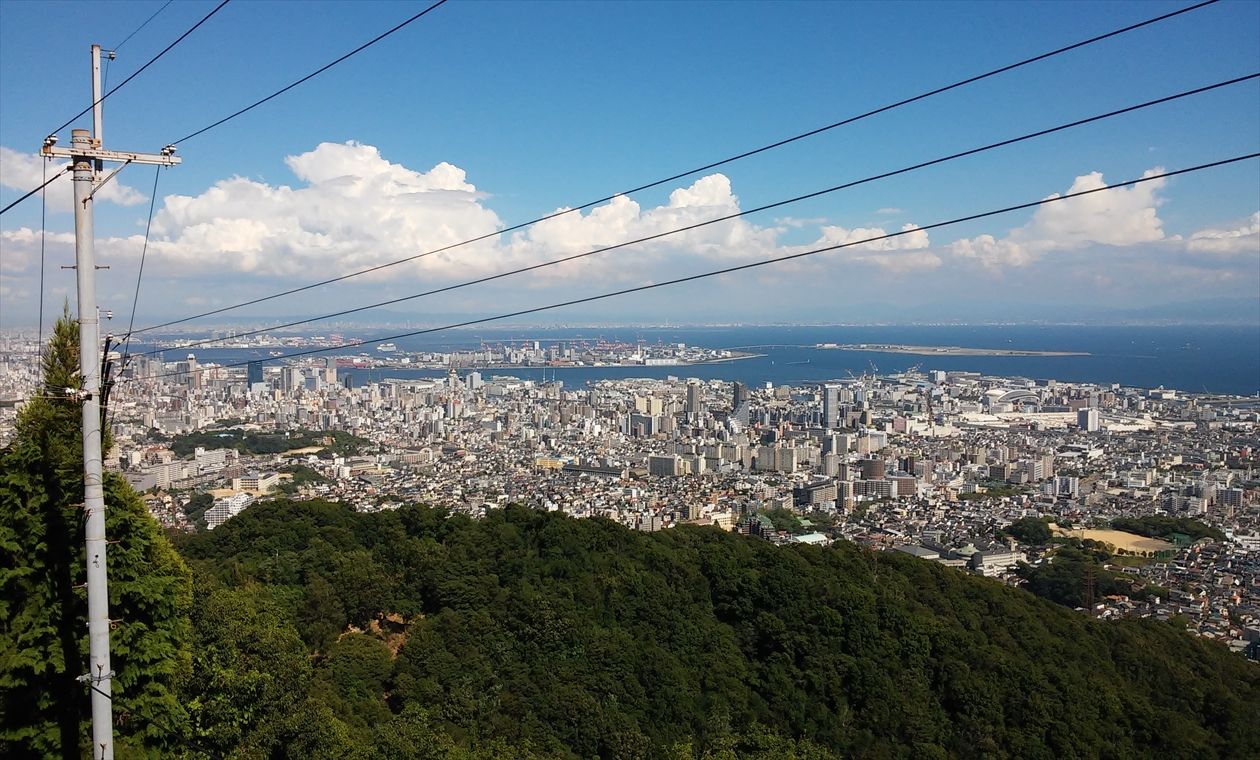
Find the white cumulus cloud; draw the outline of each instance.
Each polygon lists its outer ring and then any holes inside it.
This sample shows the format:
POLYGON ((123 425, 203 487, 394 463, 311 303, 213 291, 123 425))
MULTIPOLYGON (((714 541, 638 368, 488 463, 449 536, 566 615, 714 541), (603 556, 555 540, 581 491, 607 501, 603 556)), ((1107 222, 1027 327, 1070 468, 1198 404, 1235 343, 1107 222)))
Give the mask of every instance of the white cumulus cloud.
POLYGON ((929 249, 931 245, 928 232, 908 222, 900 228, 899 233, 890 237, 886 230, 878 227, 862 228, 847 228, 840 226, 825 226, 821 228, 821 237, 810 248, 844 245, 849 246, 833 255, 843 256, 846 263, 859 263, 871 265, 891 274, 898 274, 911 271, 937 268, 943 263, 938 255, 929 249))
MULTIPOLYGON (((666 204, 646 209, 623 195, 585 213, 570 213, 547 220, 513 235, 507 247, 513 260, 532 263, 650 237, 740 213, 740 205, 727 176, 718 173, 698 179, 690 185, 673 191, 666 204)), ((739 217, 702 226, 568 264, 539 271, 534 278, 536 285, 571 278, 624 280, 645 276, 652 266, 664 261, 679 266, 684 258, 713 264, 769 257, 777 251, 778 228, 759 227, 739 217)))
MULTIPOLYGON (((987 234, 957 241, 951 245, 951 252, 958 257, 973 259, 988 267, 1027 266, 1047 253, 1058 250, 1074 250, 1093 245, 1124 246, 1162 241, 1165 237, 1156 207, 1161 204, 1157 194, 1167 182, 1163 179, 1156 179, 1126 188, 1117 188, 1039 206, 1029 222, 1000 238, 987 234)), ((1105 187, 1103 176, 1099 171, 1077 177, 1065 194, 1069 195, 1105 187)), ((1162 170, 1155 168, 1144 173, 1144 177, 1160 174, 1162 170)), ((1056 192, 1049 199, 1062 197, 1056 192)))
MULTIPOLYGON (((1260 216, 1208 226, 1184 238, 1167 235, 1159 215, 1161 180, 1041 206, 1023 226, 934 246, 928 231, 898 219, 845 227, 842 213, 823 207, 824 217, 709 221, 738 214, 742 205, 729 177, 716 172, 674 189, 658 206, 621 195, 587 210, 556 209, 558 216, 504 236, 492 234, 505 227, 487 195, 459 167, 441 161, 425 172, 387 159, 372 145, 327 142, 285 160, 292 176, 288 184, 227 176, 198 193, 160 197, 146 260, 140 315, 177 317, 389 262, 487 235, 484 240, 359 277, 342 287, 266 305, 264 314, 307 315, 364 305, 644 238, 654 239, 419 303, 415 309, 458 312, 529 306, 833 246, 843 248, 633 299, 644 308, 729 309, 732 317, 750 304, 798 315, 801 302, 860 282, 873 294, 894 287, 907 298, 933 298, 974 286, 974 263, 1005 274, 1009 286, 1088 299, 1100 292, 1133 304, 1178 297, 1189 284, 1224 294, 1255 293, 1260 277, 1260 216)), ((24 228, 0 231, 0 277, 6 313, 34 315, 38 291, 39 231, 24 228)), ((143 235, 98 238, 98 260, 113 267, 100 273, 102 302, 125 303, 132 297, 143 235)), ((50 231, 46 241, 47 292, 74 279, 59 266, 73 263, 73 234, 50 231)), ((1105 187, 1101 173, 1077 176, 1067 193, 1105 187)))
MULTIPOLYGON (((490 233, 501 227, 498 216, 481 203, 483 197, 466 178, 463 170, 443 162, 424 173, 385 160, 374 147, 351 142, 343 144, 324 143, 307 153, 288 157, 285 161, 304 186, 272 185, 241 177, 226 178, 198 196, 169 195, 154 219, 152 251, 171 268, 183 271, 236 271, 276 277, 321 277, 343 273, 422 253, 490 233)), ((492 244, 470 245, 448 254, 427 257, 379 275, 391 277, 481 272, 494 257, 492 244)))
POLYGON ((1248 222, 1242 226, 1231 230, 1206 229, 1193 233, 1187 243, 1187 248, 1192 251, 1220 254, 1239 254, 1260 253, 1260 211, 1251 216, 1248 222))
POLYGON ((840 226, 825 226, 821 228, 822 235, 817 244, 819 246, 858 243, 852 248, 862 250, 887 251, 921 249, 930 247, 929 234, 914 224, 906 224, 901 227, 899 234, 892 237, 881 227, 847 229, 840 226))
MULTIPOLYGON (((310 279, 347 273, 448 246, 495 232, 504 225, 462 169, 444 162, 423 173, 384 159, 375 147, 351 142, 343 144, 323 143, 310 152, 285 159, 301 185, 275 185, 242 177, 225 178, 197 196, 168 195, 154 218, 149 260, 167 274, 246 273, 265 277, 310 279)), ((727 176, 714 173, 673 191, 664 205, 646 208, 624 195, 588 210, 564 213, 502 239, 495 237, 411 262, 365 278, 405 285, 472 278, 657 235, 740 212, 740 205, 727 176)), ((774 254, 779 227, 762 228, 741 219, 730 219, 531 274, 526 281, 536 287, 579 277, 595 280, 624 280, 645 275, 653 264, 685 257, 707 261, 746 260, 774 254)), ((123 256, 138 254, 141 237, 102 241, 102 245, 123 256)))
MULTIPOLYGON (((38 269, 40 242, 40 231, 25 227, 14 230, 4 230, 0 232, 0 271, 11 273, 20 273, 38 269)), ((61 248, 74 245, 74 235, 70 233, 60 233, 48 232, 45 241, 45 250, 61 248)))

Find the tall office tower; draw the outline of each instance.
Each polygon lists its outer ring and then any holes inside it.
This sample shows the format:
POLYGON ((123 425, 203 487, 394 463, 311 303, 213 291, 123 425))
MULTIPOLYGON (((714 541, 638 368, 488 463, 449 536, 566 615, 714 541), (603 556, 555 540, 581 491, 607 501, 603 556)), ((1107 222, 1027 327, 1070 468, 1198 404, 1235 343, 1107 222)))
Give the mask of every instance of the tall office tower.
POLYGON ((737 381, 733 383, 732 414, 732 418, 741 426, 746 427, 749 425, 750 403, 749 391, 747 386, 743 383, 737 381))
POLYGON ((335 357, 326 357, 324 361, 323 376, 323 380, 326 385, 335 386, 337 382, 337 363, 335 357))
POLYGON ((840 455, 833 453, 828 453, 823 455, 823 463, 822 470, 824 475, 830 477, 834 477, 838 475, 840 471, 841 461, 840 455))
POLYGON ((841 387, 837 384, 823 384, 822 389, 822 426, 826 429, 833 429, 838 427, 840 395, 841 387))
POLYGON ((252 361, 247 363, 247 384, 252 387, 255 383, 264 383, 264 374, 262 362, 252 361))
POLYGON ((194 354, 190 353, 185 361, 176 363, 176 372, 181 375, 180 380, 186 385, 193 388, 201 387, 202 383, 202 379, 198 363, 194 354))
POLYGON ((290 393, 304 385, 304 379, 300 368, 292 366, 286 366, 281 369, 282 390, 287 393, 290 393))
POLYGON ((694 418, 698 418, 703 414, 702 391, 702 386, 697 382, 689 382, 687 386, 686 413, 694 418))
POLYGON ((1078 410, 1078 427, 1085 432, 1095 432, 1099 430, 1100 426, 1100 416, 1097 409, 1089 408, 1078 410))

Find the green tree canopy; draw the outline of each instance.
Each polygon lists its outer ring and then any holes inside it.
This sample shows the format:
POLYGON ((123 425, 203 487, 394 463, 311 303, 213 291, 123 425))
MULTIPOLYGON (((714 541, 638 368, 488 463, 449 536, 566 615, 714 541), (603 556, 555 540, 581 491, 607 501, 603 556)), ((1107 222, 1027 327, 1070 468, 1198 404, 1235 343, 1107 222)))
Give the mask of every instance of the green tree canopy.
MULTIPOLYGON (((7 757, 79 757, 88 741, 86 687, 74 679, 87 670, 86 608, 82 454, 79 403, 52 393, 33 397, 20 412, 15 440, 0 453, 0 741, 7 757)), ((104 484, 109 552, 110 616, 118 622, 111 634, 112 665, 115 671, 113 708, 119 756, 180 751, 188 720, 177 694, 190 673, 189 640, 190 574, 132 489, 119 477, 107 473, 104 484)), ((66 314, 57 322, 43 358, 45 386, 50 389, 79 388, 77 325, 66 314)))
POLYGON ((1005 533, 1012 536, 1022 543, 1037 546, 1048 544, 1052 537, 1052 533, 1046 521, 1038 518, 1030 517, 1026 517, 1018 519, 1001 530, 1005 533))
MULTIPOLYGON (((313 671, 292 712, 319 718, 327 739, 384 752, 411 736, 424 739, 426 750, 397 753, 411 757, 714 758, 948 757, 969 754, 1029 758, 1072 756, 1253 757, 1260 749, 1260 733, 1250 713, 1260 697, 1260 671, 1224 648, 1153 621, 1100 622, 1004 585, 894 552, 874 553, 843 541, 831 547, 781 546, 696 525, 643 534, 602 519, 577 520, 516 507, 493 511, 480 522, 417 506, 367 515, 325 502, 278 501, 254 505, 213 532, 183 537, 180 545, 196 568, 224 588, 272 598, 267 626, 290 629, 287 648, 304 638, 313 671)), ((286 734, 257 724, 235 746, 277 748, 286 734)), ((224 615, 198 617, 198 626, 218 626, 224 615)))
POLYGON ((1191 518, 1151 515, 1137 518, 1117 518, 1111 521, 1111 528, 1149 537, 1164 538, 1177 533, 1188 535, 1192 540, 1207 537, 1222 542, 1225 537, 1224 532, 1191 518))

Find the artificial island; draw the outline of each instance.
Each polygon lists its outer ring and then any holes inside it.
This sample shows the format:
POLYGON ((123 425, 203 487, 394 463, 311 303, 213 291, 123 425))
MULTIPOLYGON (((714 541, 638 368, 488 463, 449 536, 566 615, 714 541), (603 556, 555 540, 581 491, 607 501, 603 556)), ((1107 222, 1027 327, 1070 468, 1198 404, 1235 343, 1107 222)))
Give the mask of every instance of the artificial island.
POLYGON ((1087 352, 979 348, 952 346, 930 346, 895 344, 850 344, 820 343, 813 346, 818 349, 832 349, 836 350, 941 356, 996 356, 1019 357, 1049 357, 1090 356, 1087 352))

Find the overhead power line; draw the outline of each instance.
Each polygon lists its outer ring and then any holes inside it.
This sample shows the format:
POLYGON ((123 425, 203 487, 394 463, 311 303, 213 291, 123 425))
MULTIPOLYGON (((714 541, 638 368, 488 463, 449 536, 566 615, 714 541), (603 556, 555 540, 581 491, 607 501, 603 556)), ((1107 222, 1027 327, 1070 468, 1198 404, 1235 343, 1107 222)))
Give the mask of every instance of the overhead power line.
POLYGON ((120 42, 114 45, 105 61, 103 76, 103 86, 107 87, 110 68, 115 55, 123 46, 169 6, 175 1, 173 0, 166 0, 166 2, 155 11, 120 42))
POLYGON ((197 130, 171 143, 177 145, 217 127, 269 101, 309 80, 360 52, 374 45, 444 4, 448 0, 438 0, 435 3, 374 38, 327 64, 273 93, 207 126, 197 130))
POLYGON ((129 34, 123 40, 113 47, 113 52, 120 50, 123 46, 169 6, 175 1, 173 0, 168 0, 129 34))
POLYGON ((818 128, 626 190, 618 192, 572 207, 452 244, 353 272, 234 304, 136 330, 137 334, 192 321, 325 286, 483 241, 539 223, 580 211, 616 198, 649 189, 771 150, 904 106, 1102 41, 1212 5, 1219 0, 1207 0, 1065 46, 864 112, 818 128))
MULTIPOLYGON (((288 91, 382 40, 448 1, 439 0, 427 8, 355 49, 285 87, 209 125, 171 143, 177 144, 204 133, 261 105, 288 91)), ((212 11, 122 82, 67 121, 48 133, 55 134, 91 110, 133 79, 223 8, 231 0, 223 0, 212 11)), ((0 210, 0 215, 14 207, 40 190, 42 186, 24 195, 0 210)), ((169 2, 150 17, 116 47, 121 46, 171 3, 169 2)), ((139 333, 153 328, 144 328, 135 332, 139 333)))
POLYGON ((151 195, 151 200, 146 223, 146 229, 141 258, 139 264, 134 299, 125 339, 129 347, 142 279, 154 212, 158 183, 160 177, 161 167, 155 165, 155 175, 151 195))
POLYGON ((70 170, 70 166, 68 165, 52 177, 46 180, 39 186, 26 193, 0 210, 0 215, 15 207, 23 201, 41 191, 58 178, 66 173, 70 170))
MULTIPOLYGON (((155 174, 152 189, 145 234, 137 275, 134 298, 127 332, 122 340, 123 350, 121 358, 116 367, 118 372, 124 371, 130 362, 131 333, 139 297, 157 194, 157 189, 162 167, 155 165, 155 174)), ((109 429, 112 425, 115 409, 107 403, 115 381, 112 376, 116 366, 108 360, 108 347, 112 336, 106 335, 106 349, 102 367, 101 406, 102 420, 108 412, 109 428, 102 424, 102 429, 109 429)))
MULTIPOLYGON (((451 291, 541 269, 689 231, 825 195, 831 193, 1004 147, 1166 103, 1259 78, 1260 72, 1224 81, 1044 129, 874 175, 813 192, 700 222, 580 253, 433 289, 419 293, 263 328, 237 333, 238 338, 335 318, 451 291)), ((212 338, 190 343, 181 348, 193 348, 215 342, 212 338)), ((151 350, 136 355, 156 355, 161 350, 151 350)))
POLYGON ((162 57, 223 8, 231 0, 223 0, 218 5, 199 21, 168 45, 161 51, 120 83, 108 91, 98 100, 93 102, 87 107, 54 129, 49 131, 50 135, 55 134, 94 108, 98 104, 103 102, 162 57))
POLYGON ((161 167, 155 165, 155 175, 152 190, 144 241, 137 274, 137 279, 131 312, 128 325, 128 330, 123 339, 124 349, 121 364, 121 369, 126 369, 129 362, 132 333, 147 253, 147 249, 150 239, 150 234, 161 167))
MULTIPOLYGON (((969 215, 910 229, 733 266, 682 277, 510 312, 429 328, 404 332, 359 342, 354 346, 375 344, 534 314, 542 312, 753 269, 842 249, 873 243, 919 232, 946 227, 1000 215, 1039 207, 1089 195, 1260 158, 1260 152, 1256 152, 1181 169, 1146 175, 1142 177, 1097 188, 1048 197, 1042 199, 969 215)), ((223 368, 239 368, 255 362, 295 358, 345 349, 351 346, 338 346, 311 349, 295 352, 278 357, 225 364, 223 368)), ((129 380, 134 382, 186 375, 188 372, 165 372, 133 378, 129 380)))

